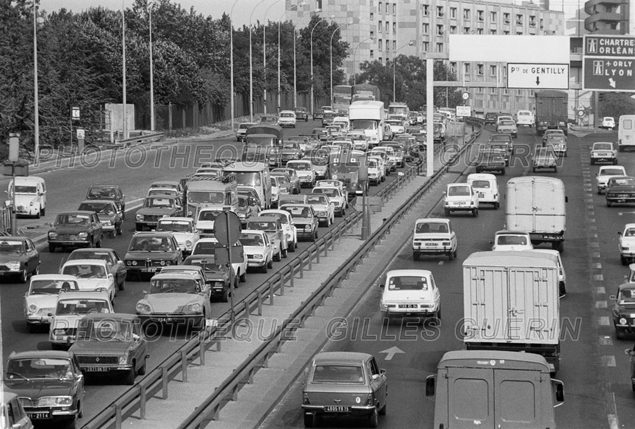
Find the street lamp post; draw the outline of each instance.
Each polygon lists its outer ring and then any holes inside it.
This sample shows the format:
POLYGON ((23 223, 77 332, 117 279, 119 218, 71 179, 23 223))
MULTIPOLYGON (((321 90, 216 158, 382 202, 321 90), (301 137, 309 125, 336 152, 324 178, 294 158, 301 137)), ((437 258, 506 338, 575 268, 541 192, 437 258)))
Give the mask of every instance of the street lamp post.
POLYGON ((152 32, 152 9, 154 6, 154 2, 148 3, 149 21, 149 49, 150 71, 150 101, 151 131, 155 131, 155 110, 154 99, 153 76, 153 55, 152 32))
POLYGON ((37 43, 37 5, 35 0, 33 0, 33 40, 34 62, 34 147, 35 165, 39 165, 39 101, 38 78, 38 66, 37 43))
MULTIPOLYGON (((276 0, 267 8, 263 17, 263 67, 264 89, 263 97, 264 103, 263 101, 264 107, 264 114, 267 115, 267 91, 266 68, 267 70, 266 63, 266 16, 271 7, 280 2, 282 0, 276 0)), ((278 44, 279 42, 279 28, 278 30, 278 44)))
POLYGON ((234 100, 234 73, 233 50, 233 22, 232 18, 233 12, 234 7, 239 0, 235 0, 230 11, 229 19, 230 21, 230 30, 229 28, 230 36, 230 106, 231 114, 230 112, 231 122, 231 129, 234 130, 235 101, 234 100))
POLYGON ((357 50, 361 45, 362 44, 369 40, 370 40, 374 39, 371 37, 369 37, 359 42, 353 50, 353 67, 352 71, 353 75, 353 83, 355 86, 356 82, 356 56, 357 50))
POLYGON ((252 37, 251 22, 253 15, 253 13, 259 5, 266 0, 262 0, 254 6, 250 15, 249 22, 249 60, 250 68, 249 66, 250 80, 250 122, 253 122, 253 66, 252 43, 252 37))
POLYGON ((393 102, 396 102, 396 61, 398 52, 403 48, 407 46, 412 46, 414 45, 414 41, 410 41, 409 43, 402 46, 394 53, 395 57, 393 59, 393 102))
POLYGON ((127 101, 126 94, 126 58, 125 35, 125 11, 124 0, 122 0, 122 64, 123 70, 122 75, 123 83, 122 81, 123 91, 123 106, 122 110, 123 114, 123 129, 122 127, 123 134, 122 138, 125 139, 127 138, 127 118, 126 105, 127 101))
MULTIPOLYGON (((293 84, 294 88, 293 107, 297 107, 297 66, 296 61, 297 63, 296 56, 296 40, 297 38, 295 26, 293 28, 293 84)), ((302 2, 297 5, 299 6, 303 6, 307 3, 302 2)), ((302 18, 297 21, 299 22, 302 18)), ((309 14, 305 16, 310 16, 309 14)))
POLYGON ((310 35, 310 78, 311 82, 310 91, 310 105, 311 103, 310 109, 311 115, 313 115, 314 107, 314 84, 313 61, 313 49, 312 40, 313 32, 318 25, 327 21, 322 19, 316 23, 311 30, 310 35))

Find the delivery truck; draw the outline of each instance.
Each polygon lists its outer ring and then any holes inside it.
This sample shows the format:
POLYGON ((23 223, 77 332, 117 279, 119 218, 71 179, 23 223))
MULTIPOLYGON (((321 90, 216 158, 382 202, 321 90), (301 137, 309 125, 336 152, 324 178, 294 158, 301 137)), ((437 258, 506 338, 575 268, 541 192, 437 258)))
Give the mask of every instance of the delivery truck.
POLYGON ((559 284, 557 259, 550 254, 528 250, 526 251, 490 251, 473 253, 463 262, 464 319, 463 323, 464 341, 467 350, 489 350, 512 351, 541 354, 552 367, 551 372, 555 373, 559 368, 560 342, 559 284))
POLYGON ((564 389, 562 381, 550 379, 550 368, 543 356, 531 353, 520 353, 501 351, 452 351, 445 353, 438 365, 437 374, 428 376, 426 382, 426 396, 435 397, 434 429, 448 428, 457 429, 473 428, 486 429, 513 428, 534 429, 556 428, 554 408, 560 406, 564 401, 564 389))
POLYGON ((566 229, 566 205, 567 199, 563 182, 557 178, 542 176, 523 176, 510 179, 506 185, 506 230, 522 231, 529 232, 533 246, 543 243, 551 243, 553 249, 563 252, 564 248, 564 236, 566 229))
POLYGON ((535 120, 537 135, 541 137, 547 129, 562 129, 566 136, 568 133, 568 95, 565 91, 549 90, 544 90, 540 91, 535 91, 535 120))

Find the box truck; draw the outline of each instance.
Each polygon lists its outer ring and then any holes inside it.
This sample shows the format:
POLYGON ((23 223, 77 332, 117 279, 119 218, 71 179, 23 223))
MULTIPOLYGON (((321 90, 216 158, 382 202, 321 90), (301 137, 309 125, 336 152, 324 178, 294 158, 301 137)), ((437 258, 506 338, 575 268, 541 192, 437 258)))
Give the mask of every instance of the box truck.
POLYGON ((510 179, 506 185, 506 230, 523 231, 530 233, 532 244, 551 243, 552 248, 561 252, 564 250, 564 236, 566 229, 566 198, 564 184, 560 179, 542 176, 524 176, 510 179))
POLYGON ((531 353, 519 353, 500 351, 452 351, 444 354, 438 366, 437 375, 428 376, 426 382, 426 396, 430 397, 435 396, 434 429, 450 428, 456 429, 477 427, 483 429, 515 428, 533 429, 556 428, 554 408, 564 403, 564 389, 562 381, 550 379, 550 369, 544 357, 531 353))
POLYGON ((565 91, 547 90, 535 91, 535 120, 537 135, 542 136, 547 129, 562 129, 566 136, 568 133, 568 95, 565 91))
POLYGON ((528 251, 490 251, 473 253, 463 263, 464 319, 463 323, 464 341, 467 350, 492 350, 528 352, 542 355, 553 368, 554 374, 559 368, 560 343, 559 270, 557 261, 553 256, 545 253, 527 250, 528 251))
POLYGON ((351 126, 350 130, 359 131, 363 131, 369 140, 371 145, 377 145, 380 141, 384 140, 385 115, 384 114, 384 103, 380 101, 354 101, 349 107, 349 118, 351 126))

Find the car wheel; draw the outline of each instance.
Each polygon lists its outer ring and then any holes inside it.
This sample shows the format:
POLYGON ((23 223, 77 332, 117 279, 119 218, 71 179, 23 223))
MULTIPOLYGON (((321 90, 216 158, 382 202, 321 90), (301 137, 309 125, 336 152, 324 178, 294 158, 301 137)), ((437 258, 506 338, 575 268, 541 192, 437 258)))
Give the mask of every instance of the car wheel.
POLYGON ((46 208, 44 207, 43 209, 42 207, 40 211, 41 215, 41 216, 45 216, 46 212, 46 208))
POLYGON ((536 173, 534 172, 536 172, 536 168, 534 167, 532 167, 532 172, 536 173))
POLYGON ((282 252, 282 258, 287 258, 288 256, 288 249, 283 249, 282 252))
POLYGON ((138 374, 140 375, 144 375, 146 374, 147 366, 147 358, 144 358, 143 364, 139 369, 138 374))
POLYGON ((97 248, 101 248, 102 238, 100 234, 99 239, 95 244, 96 249, 97 248))
POLYGON ((625 266, 626 265, 628 265, 628 261, 625 257, 621 255, 620 257, 621 263, 621 264, 625 266))
POLYGON ((378 418, 378 413, 379 415, 377 408, 374 408, 373 412, 370 414, 369 419, 369 427, 373 428, 377 428, 379 423, 378 418))
POLYGON ((478 215, 478 208, 476 208, 472 210, 473 217, 477 217, 478 215))
POLYGON ((454 251, 451 251, 448 255, 448 257, 450 261, 454 260, 455 256, 454 251))
POLYGON ((559 298, 566 296, 566 284, 563 282, 559 282, 559 298))
POLYGON ((590 161, 591 166, 592 165, 596 164, 595 163, 595 162, 592 158, 590 161))
POLYGON ((224 292, 221 298, 221 301, 224 302, 228 302, 229 298, 229 288, 227 288, 224 292))
POLYGON ((450 210, 446 208, 447 209, 444 209, 445 216, 449 216, 450 214, 450 210))
POLYGON ((133 363, 133 365, 126 376, 125 380, 125 384, 128 385, 134 385, 135 379, 137 374, 136 373, 136 363, 133 363))
POLYGON ((281 252, 279 252, 275 254, 273 258, 273 261, 280 262, 282 258, 281 256, 281 252))
POLYGON ((419 259, 419 254, 417 252, 413 252, 413 259, 414 261, 418 261, 419 259))
POLYGON ((616 338, 620 339, 624 338, 624 336, 625 332, 623 328, 615 327, 616 334, 616 338))
POLYGON ((617 159, 614 159, 613 161, 613 165, 617 165, 617 159))
POLYGON ((272 259, 268 262, 267 267, 271 269, 272 267, 273 269, 273 256, 272 259))
POLYGON ((557 172, 557 167, 553 167, 554 174, 555 173, 557 172))
POLYGON ((500 170, 501 175, 505 175, 506 171, 504 168, 500 170))
POLYGON ((115 237, 116 239, 117 232, 116 227, 115 230, 114 228, 110 234, 110 238, 114 239, 115 237))
POLYGON ((296 243, 294 242, 290 242, 289 244, 288 251, 293 252, 295 252, 296 247, 296 243))
POLYGON ((379 414, 382 415, 386 415, 387 411, 387 402, 385 402, 383 407, 379 410, 379 414))
POLYGON ((315 415, 312 413, 305 413, 304 416, 304 425, 306 428, 310 428, 314 427, 315 415))
POLYGON ((318 232, 316 228, 314 231, 313 238, 314 243, 318 238, 318 232))
POLYGON ((239 277, 239 281, 243 283, 246 282, 246 272, 241 272, 243 273, 240 273, 239 277))
POLYGON ((606 202, 606 205, 609 207, 613 206, 612 205, 612 201, 611 203, 608 199, 606 202))
POLYGON ((264 265, 263 263, 263 265, 260 269, 261 272, 263 273, 267 273, 268 271, 268 264, 266 261, 264 265))
POLYGON ((136 224, 135 227, 136 231, 143 231, 143 225, 139 224, 136 224))

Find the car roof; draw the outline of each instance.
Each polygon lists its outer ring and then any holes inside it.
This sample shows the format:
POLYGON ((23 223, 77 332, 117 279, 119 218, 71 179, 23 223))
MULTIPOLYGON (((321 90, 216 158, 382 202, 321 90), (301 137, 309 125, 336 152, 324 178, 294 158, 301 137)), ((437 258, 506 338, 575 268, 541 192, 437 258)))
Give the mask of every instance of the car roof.
POLYGON ((133 237, 139 237, 137 236, 144 237, 142 236, 153 237, 157 236, 162 237, 173 237, 173 233, 169 231, 138 231, 133 234, 133 237))
MULTIPOLYGON (((199 270, 192 268, 182 268, 182 271, 170 272, 161 272, 153 276, 150 280, 175 279, 191 280, 193 279, 202 278, 199 270)), ((203 268, 196 266, 199 268, 203 268)))
POLYGON ((157 195, 149 195, 144 198, 145 199, 152 199, 156 198, 165 199, 176 200, 180 200, 180 197, 179 197, 175 195, 163 194, 159 194, 157 195))
POLYGON ((241 234, 249 233, 261 235, 266 234, 266 232, 261 230, 255 230, 247 229, 243 229, 241 232, 241 234))
POLYGON ((94 291, 75 291, 65 292, 58 295, 58 301, 61 300, 89 299, 101 299, 105 301, 110 301, 110 295, 108 291, 104 290, 96 290, 94 291))
POLYGON ((104 320, 102 319, 117 321, 132 321, 139 320, 139 318, 136 314, 116 313, 92 313, 83 317, 84 320, 104 320))
POLYGON ((360 363, 364 362, 372 357, 372 355, 366 353, 354 352, 339 351, 337 352, 322 352, 315 355, 312 362, 316 365, 326 363, 360 363))
POLYGON ((95 213, 94 211, 78 210, 74 211, 69 211, 61 212, 57 215, 79 214, 86 215, 90 215, 95 213))
POLYGON ((160 181, 155 181, 150 184, 151 188, 154 185, 168 184, 173 185, 180 185, 180 182, 178 181, 162 180, 158 180, 160 181))
POLYGON ((488 180, 492 180, 496 181, 497 180, 495 175, 487 173, 472 173, 467 176, 467 180, 483 180, 487 179, 488 180))
POLYGON ((9 355, 9 359, 19 359, 26 358, 24 359, 43 358, 62 358, 69 359, 73 357, 73 353, 69 351, 53 350, 31 350, 33 351, 13 352, 9 355))
POLYGON ((624 283, 618 286, 618 291, 620 291, 626 289, 635 289, 635 283, 631 282, 627 282, 629 283, 624 283))
POLYGON ((259 215, 255 217, 251 217, 246 220, 248 224, 250 221, 269 222, 277 222, 278 218, 277 217, 269 216, 263 216, 259 214, 259 215))
POLYGON ((290 213, 284 210, 276 209, 268 209, 266 210, 261 210, 263 211, 259 212, 259 216, 262 216, 268 214, 279 214, 287 216, 291 216, 290 213))
POLYGON ((17 241, 26 242, 28 238, 29 237, 21 236, 2 236, 1 238, 0 236, 0 241, 6 241, 10 240, 13 241, 17 241))
POLYGON ((495 235, 505 235, 503 234, 510 235, 529 235, 529 233, 525 231, 504 230, 503 230, 500 230, 496 232, 495 235))
POLYGON ((63 266, 70 265, 105 265, 108 263, 107 262, 101 259, 74 259, 72 260, 67 260, 63 265, 63 266))
POLYGON ((442 222, 449 223, 450 221, 450 219, 444 218, 435 218, 431 217, 429 218, 420 218, 415 221, 415 223, 426 222, 432 221, 435 222, 442 222))
POLYGON ((398 270, 391 270, 386 273, 386 277, 407 277, 405 276, 414 277, 427 277, 432 275, 432 272, 428 270, 414 269, 402 269, 398 270))
POLYGON ((107 200, 95 199, 91 199, 89 200, 83 200, 80 204, 88 203, 92 204, 96 203, 111 204, 115 204, 113 200, 107 200))
POLYGON ((164 217, 159 219, 159 222, 168 220, 171 221, 179 221, 193 223, 194 219, 189 217, 180 217, 174 216, 176 217, 164 217))
POLYGON ((76 277, 71 275, 57 274, 38 274, 36 275, 32 275, 30 279, 31 281, 38 280, 58 280, 77 281, 76 277))
MULTIPOLYGON (((120 187, 119 185, 107 184, 92 184, 89 189, 96 188, 115 188, 120 189, 120 187)), ((32 175, 31 177, 33 177, 32 175)))

